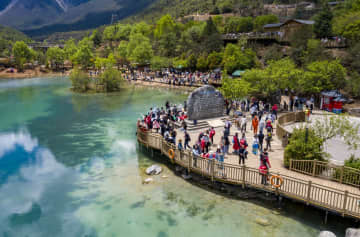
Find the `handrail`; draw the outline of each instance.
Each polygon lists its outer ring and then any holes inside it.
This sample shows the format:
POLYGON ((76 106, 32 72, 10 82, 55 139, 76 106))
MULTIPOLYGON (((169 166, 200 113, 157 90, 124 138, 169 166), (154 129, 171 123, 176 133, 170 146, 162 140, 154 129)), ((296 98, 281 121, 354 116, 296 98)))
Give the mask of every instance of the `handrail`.
POLYGON ((289 168, 290 170, 302 173, 316 177, 319 177, 330 180, 345 184, 348 184, 353 186, 360 187, 360 170, 349 167, 335 165, 330 163, 321 161, 313 160, 297 160, 291 159, 290 161, 289 168))
MULTIPOLYGON (((348 216, 360 219, 360 195, 325 186, 285 175, 280 175, 284 182, 278 189, 269 185, 265 185, 261 184, 261 178, 258 169, 220 162, 193 155, 190 151, 177 150, 174 144, 169 143, 159 134, 141 129, 137 129, 137 138, 139 142, 146 146, 160 151, 173 162, 185 168, 190 172, 195 172, 216 181, 255 188, 285 196, 289 198, 304 202, 314 206, 327 209, 338 213, 344 216, 348 216), (169 149, 173 149, 175 152, 175 159, 171 159, 168 153, 169 149)), ((269 176, 274 175, 270 171, 269 176)))
POLYGON ((277 121, 276 128, 276 134, 278 138, 282 141, 282 145, 284 148, 288 144, 288 140, 291 135, 291 133, 286 130, 284 126, 285 124, 297 122, 304 122, 305 120, 305 112, 301 111, 299 112, 293 112, 280 115, 277 121))

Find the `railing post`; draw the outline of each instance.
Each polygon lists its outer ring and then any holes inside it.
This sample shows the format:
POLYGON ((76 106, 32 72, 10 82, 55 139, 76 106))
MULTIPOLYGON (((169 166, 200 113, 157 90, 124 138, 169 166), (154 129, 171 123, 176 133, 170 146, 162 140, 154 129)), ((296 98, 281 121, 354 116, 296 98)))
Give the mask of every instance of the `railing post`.
POLYGON ((215 159, 212 159, 211 162, 211 181, 214 181, 215 171, 215 159))
POLYGON ((344 166, 342 166, 341 169, 340 179, 339 182, 342 183, 343 181, 344 170, 344 166))
POLYGON ((311 191, 312 181, 308 181, 308 185, 307 198, 307 205, 309 205, 311 198, 311 191))
POLYGON ((289 162, 289 169, 291 172, 292 168, 292 159, 290 159, 289 162))
POLYGON ((189 154, 188 157, 188 173, 190 173, 191 169, 191 165, 193 161, 193 154, 190 150, 190 153, 187 154, 189 154))
POLYGON ((246 166, 244 166, 246 165, 242 166, 242 171, 243 169, 242 176, 242 185, 243 189, 245 189, 245 185, 246 181, 245 183, 246 179, 245 181, 246 175, 246 166))
POLYGON ((348 192, 347 189, 344 193, 344 200, 343 207, 343 211, 342 215, 344 216, 346 213, 346 209, 348 196, 348 192))
POLYGON ((313 160, 313 167, 312 176, 315 176, 316 174, 316 169, 317 161, 315 160, 313 160))

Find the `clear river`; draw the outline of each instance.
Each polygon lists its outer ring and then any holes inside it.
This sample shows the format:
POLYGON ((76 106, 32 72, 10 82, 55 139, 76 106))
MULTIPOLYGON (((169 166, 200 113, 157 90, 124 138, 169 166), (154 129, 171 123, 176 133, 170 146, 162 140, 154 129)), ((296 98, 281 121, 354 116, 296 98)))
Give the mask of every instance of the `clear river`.
POLYGON ((238 200, 229 198, 190 183, 177 176, 163 164, 164 171, 149 184, 142 184, 147 177, 144 171, 150 164, 159 163, 138 148, 135 132, 137 119, 152 106, 162 106, 166 100, 176 103, 182 103, 187 96, 185 92, 167 89, 136 87, 110 94, 77 94, 70 90, 71 85, 67 78, 36 78, 21 80, 0 80, 0 237, 55 237, 59 236, 72 237, 118 236, 131 237, 203 237, 233 236, 316 237, 321 230, 330 230, 343 237, 348 221, 330 215, 328 225, 323 225, 324 211, 315 210, 287 201, 281 210, 277 210, 277 205, 260 200, 238 200), (270 224, 261 224, 264 220, 270 224))

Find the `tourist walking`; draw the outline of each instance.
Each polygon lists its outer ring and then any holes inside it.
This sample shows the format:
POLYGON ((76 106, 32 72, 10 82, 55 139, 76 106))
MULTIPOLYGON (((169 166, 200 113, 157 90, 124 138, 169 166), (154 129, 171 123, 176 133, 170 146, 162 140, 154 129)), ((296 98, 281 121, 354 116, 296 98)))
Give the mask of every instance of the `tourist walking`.
POLYGON ((271 144, 272 136, 272 132, 270 132, 268 131, 265 139, 266 141, 266 146, 265 150, 267 151, 271 151, 271 144))
POLYGON ((190 149, 192 148, 190 146, 189 143, 191 140, 189 133, 186 131, 185 130, 184 144, 184 148, 186 151, 187 147, 190 149))
POLYGON ((259 144, 258 135, 255 135, 254 138, 252 148, 252 153, 255 155, 257 155, 259 147, 259 144))
POLYGON ((229 154, 229 151, 230 141, 228 136, 224 136, 224 155, 227 154, 229 154))
POLYGON ((278 108, 277 104, 274 104, 272 107, 272 114, 274 114, 277 121, 277 116, 278 108))
POLYGON ((260 151, 263 151, 263 145, 264 137, 265 137, 262 131, 260 131, 260 133, 258 135, 259 147, 260 151))
POLYGON ((265 127, 265 120, 263 119, 258 119, 260 120, 259 125, 259 131, 262 132, 263 132, 263 130, 265 127))
POLYGON ((214 144, 214 140, 213 140, 216 133, 214 127, 211 127, 209 135, 212 146, 214 144))
POLYGON ((254 134, 257 134, 259 121, 257 116, 255 115, 252 121, 252 125, 254 134))
POLYGON ((238 154, 240 146, 239 140, 238 137, 238 133, 235 133, 235 134, 233 138, 233 146, 234 154, 238 154))
POLYGON ((179 151, 183 150, 182 140, 180 138, 178 141, 178 150, 181 150, 179 151))
POLYGON ((261 184, 266 185, 267 185, 268 176, 269 170, 271 167, 268 156, 268 153, 266 152, 262 152, 260 155, 260 163, 259 170, 261 177, 261 184))
POLYGON ((244 115, 241 120, 241 133, 245 133, 246 132, 247 122, 246 115, 244 115))

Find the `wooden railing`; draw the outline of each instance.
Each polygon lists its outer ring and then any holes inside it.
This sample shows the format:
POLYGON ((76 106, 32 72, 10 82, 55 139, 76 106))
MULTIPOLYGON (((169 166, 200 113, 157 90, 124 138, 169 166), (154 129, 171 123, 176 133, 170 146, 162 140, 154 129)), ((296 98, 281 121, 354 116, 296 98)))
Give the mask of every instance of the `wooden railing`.
POLYGON ((289 170, 290 170, 313 176, 338 182, 355 186, 360 188, 360 170, 348 167, 343 166, 339 166, 326 162, 319 161, 315 160, 290 160, 289 170))
POLYGON ((276 132, 277 137, 282 141, 283 141, 282 144, 284 147, 288 144, 288 139, 290 136, 292 134, 285 129, 285 125, 289 123, 302 122, 306 121, 305 120, 305 113, 303 112, 290 112, 292 113, 287 113, 280 116, 279 117, 277 121, 276 132))
MULTIPOLYGON (((138 129, 137 134, 138 141, 149 148, 158 150, 173 162, 185 168, 190 172, 195 172, 216 181, 238 185, 244 187, 246 186, 271 192, 315 206, 336 212, 344 216, 350 216, 360 219, 360 195, 354 194, 347 191, 343 191, 313 183, 310 181, 301 180, 288 176, 277 174, 275 175, 280 175, 283 181, 282 185, 278 189, 270 185, 265 185, 261 184, 261 176, 257 169, 244 166, 240 166, 216 161, 203 158, 199 156, 195 156, 189 151, 177 150, 175 146, 165 141, 160 134, 150 132, 138 129), (171 159, 169 153, 170 148, 175 151, 175 158, 171 159)), ((270 171, 269 176, 273 175, 270 171)))

